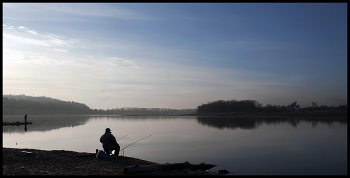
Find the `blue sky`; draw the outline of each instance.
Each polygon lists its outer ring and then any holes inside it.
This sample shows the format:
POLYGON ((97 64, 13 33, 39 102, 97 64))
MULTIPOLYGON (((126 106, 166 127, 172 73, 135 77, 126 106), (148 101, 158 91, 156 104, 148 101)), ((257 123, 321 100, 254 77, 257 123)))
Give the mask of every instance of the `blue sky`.
POLYGON ((108 109, 126 107, 193 109, 202 104, 218 100, 256 100, 263 104, 288 105, 296 100, 301 107, 311 106, 312 101, 319 105, 336 106, 347 103, 347 3, 182 3, 27 3, 3 3, 3 94, 23 94, 33 96, 46 96, 66 101, 74 101, 84 103, 94 109, 108 109))

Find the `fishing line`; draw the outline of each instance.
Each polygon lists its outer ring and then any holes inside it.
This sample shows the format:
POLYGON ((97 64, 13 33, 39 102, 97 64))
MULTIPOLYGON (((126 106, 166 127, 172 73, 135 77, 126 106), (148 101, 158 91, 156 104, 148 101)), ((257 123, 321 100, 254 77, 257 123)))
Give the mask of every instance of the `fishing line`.
POLYGON ((126 137, 127 136, 129 135, 127 135, 115 141, 118 141, 126 137))
POLYGON ((134 142, 121 149, 120 150, 120 151, 123 150, 123 157, 124 155, 124 149, 125 149, 135 143, 142 140, 151 136, 150 134, 149 136, 145 137, 134 142))

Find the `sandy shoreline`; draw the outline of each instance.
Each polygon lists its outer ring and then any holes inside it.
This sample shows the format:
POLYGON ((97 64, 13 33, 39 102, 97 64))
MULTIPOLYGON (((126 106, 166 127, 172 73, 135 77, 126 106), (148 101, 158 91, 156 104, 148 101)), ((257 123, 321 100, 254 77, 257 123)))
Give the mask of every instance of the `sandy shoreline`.
MULTIPOLYGON (((132 166, 136 164, 143 165, 147 165, 158 164, 153 162, 130 157, 122 156, 112 159, 98 159, 91 153, 78 152, 63 150, 45 150, 21 148, 22 149, 14 148, 7 148, 3 147, 3 175, 7 176, 20 175, 129 175, 124 173, 123 172, 125 167, 132 166)), ((189 170, 173 170, 139 173, 135 175, 215 175, 214 171, 201 171, 189 170)))

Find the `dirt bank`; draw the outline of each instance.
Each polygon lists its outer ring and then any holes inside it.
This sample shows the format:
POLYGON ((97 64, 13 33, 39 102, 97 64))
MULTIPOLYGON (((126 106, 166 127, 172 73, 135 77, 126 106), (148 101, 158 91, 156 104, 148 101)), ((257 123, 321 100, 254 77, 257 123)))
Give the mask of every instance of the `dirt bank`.
MULTIPOLYGON (((153 162, 130 157, 122 156, 112 159, 98 159, 93 154, 62 150, 49 150, 27 149, 7 148, 3 148, 3 175, 76 175, 129 175, 122 173, 125 167, 137 164, 142 165, 158 164, 153 162)), ((198 171, 186 169, 187 170, 175 170, 144 173, 139 173, 135 175, 214 175, 219 174, 212 171, 198 171)))

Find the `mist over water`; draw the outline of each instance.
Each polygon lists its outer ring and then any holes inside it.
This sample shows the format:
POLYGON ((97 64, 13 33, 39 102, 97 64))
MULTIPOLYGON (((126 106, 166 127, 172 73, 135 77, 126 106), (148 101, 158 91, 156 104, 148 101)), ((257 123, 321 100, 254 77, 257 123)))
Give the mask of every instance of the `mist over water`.
MULTIPOLYGON (((3 147, 20 148, 31 148, 49 150, 69 150, 93 153, 96 148, 103 149, 99 139, 104 132, 105 128, 109 127, 116 139, 129 135, 118 142, 122 148, 136 141, 149 135, 151 136, 126 148, 121 154, 160 163, 171 163, 188 161, 195 164, 201 163, 216 164, 213 170, 226 169, 235 175, 347 175, 347 118, 314 119, 288 118, 243 118, 180 116, 136 116, 132 117, 112 116, 55 115, 57 116, 39 115, 28 117, 28 121, 33 121, 33 125, 28 125, 25 132, 25 125, 17 126, 3 126, 3 147)), ((3 121, 21 121, 24 116, 11 116, 5 115, 3 121)))

